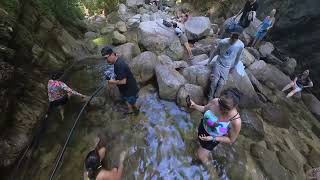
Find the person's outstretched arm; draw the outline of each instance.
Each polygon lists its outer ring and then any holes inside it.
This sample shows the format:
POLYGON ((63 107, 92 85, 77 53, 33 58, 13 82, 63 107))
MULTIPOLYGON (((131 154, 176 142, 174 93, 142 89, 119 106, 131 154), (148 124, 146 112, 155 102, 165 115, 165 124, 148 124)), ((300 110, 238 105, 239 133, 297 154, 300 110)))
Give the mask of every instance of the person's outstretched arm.
POLYGON ((123 178, 122 177, 124 167, 123 163, 125 159, 126 155, 126 153, 124 150, 122 153, 121 151, 120 157, 118 169, 117 174, 117 176, 119 180, 123 178))
POLYGON ((216 50, 212 52, 211 53, 209 58, 208 65, 210 64, 213 59, 216 55, 220 55, 221 46, 221 42, 219 42, 216 50))
POLYGON ((80 93, 79 93, 76 91, 67 86, 65 83, 62 83, 62 89, 64 89, 69 95, 73 94, 71 95, 76 95, 82 97, 86 97, 86 96, 80 93))
POLYGON ((233 67, 231 68, 235 68, 235 65, 236 67, 239 62, 241 58, 242 54, 244 48, 242 48, 238 51, 233 67))

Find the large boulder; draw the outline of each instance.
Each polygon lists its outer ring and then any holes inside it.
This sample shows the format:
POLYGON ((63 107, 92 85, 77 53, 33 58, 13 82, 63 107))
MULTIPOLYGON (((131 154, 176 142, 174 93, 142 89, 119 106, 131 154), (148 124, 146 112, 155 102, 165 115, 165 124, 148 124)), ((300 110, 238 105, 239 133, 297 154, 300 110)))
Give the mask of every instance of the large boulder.
POLYGON ((246 47, 245 49, 252 55, 254 56, 256 60, 260 60, 260 56, 261 56, 258 50, 252 47, 246 47))
POLYGON ((320 118, 320 101, 312 94, 310 94, 302 93, 302 99, 304 103, 313 114, 318 118, 320 118))
POLYGON ((262 57, 265 57, 269 55, 273 52, 274 48, 273 44, 269 42, 267 42, 263 44, 259 47, 259 52, 261 53, 262 57))
POLYGON ((125 22, 121 21, 120 21, 116 23, 115 27, 119 32, 123 33, 127 31, 127 28, 125 22))
POLYGON ((181 86, 183 86, 186 82, 185 78, 177 71, 175 69, 168 67, 164 65, 157 65, 155 69, 157 80, 159 88, 159 94, 160 98, 168 100, 176 100, 177 93, 181 86))
POLYGON ((293 58, 287 58, 285 62, 283 63, 281 68, 284 73, 291 75, 293 74, 297 65, 297 61, 293 58))
POLYGON ((130 13, 129 15, 128 10, 126 6, 127 5, 121 4, 119 4, 119 7, 117 12, 119 17, 122 21, 127 21, 130 17, 130 13))
POLYGON ((291 179, 289 173, 279 162, 277 158, 276 153, 269 150, 255 143, 254 142, 251 146, 250 150, 252 155, 258 163, 268 177, 273 180, 287 180, 291 179))
POLYGON ((115 30, 115 26, 113 24, 109 24, 105 26, 101 29, 101 34, 105 35, 106 34, 113 32, 115 30))
POLYGON ((240 105, 243 107, 249 107, 247 106, 253 107, 257 107, 257 106, 259 102, 258 97, 250 80, 244 69, 244 67, 241 60, 235 68, 234 71, 230 73, 227 81, 223 89, 234 88, 238 89, 241 92, 242 96, 240 101, 240 105))
POLYGON ((90 32, 86 32, 84 36, 86 39, 94 39, 98 37, 100 35, 98 33, 89 31, 90 32))
POLYGON ((193 65, 197 65, 196 64, 209 58, 207 54, 202 54, 200 55, 194 56, 191 61, 192 66, 193 65))
POLYGON ((207 88, 209 84, 210 70, 207 66, 199 65, 193 65, 195 66, 191 66, 184 69, 182 74, 190 84, 194 84, 202 87, 206 89, 207 88))
POLYGON ((152 52, 148 51, 145 51, 133 59, 132 60, 129 65, 137 81, 143 83, 149 81, 154 75, 155 74, 154 69, 159 62, 156 55, 152 52))
POLYGON ((134 43, 127 43, 122 45, 121 45, 114 48, 115 52, 119 54, 120 56, 124 57, 125 60, 128 65, 132 59, 133 58, 141 53, 140 49, 138 45, 134 43))
POLYGON ((264 120, 272 125, 283 128, 289 128, 291 125, 290 121, 291 117, 290 112, 289 110, 282 106, 277 105, 267 104, 262 109, 262 116, 264 120))
POLYGON ((204 96, 204 91, 202 87, 196 85, 190 84, 185 84, 179 89, 177 97, 177 103, 181 106, 187 107, 186 101, 186 97, 189 95, 192 100, 196 103, 199 104, 203 104, 205 99, 204 96))
POLYGON ((126 0, 126 5, 130 8, 136 8, 137 6, 141 6, 145 3, 144 0, 126 0))
POLYGON ((242 122, 242 126, 241 133, 242 134, 247 137, 257 141, 262 140, 263 140, 265 132, 264 131, 263 123, 262 119, 258 116, 257 116, 256 112, 250 111, 246 109, 242 109, 240 114, 242 122))
POLYGON ((137 28, 139 25, 141 20, 141 16, 142 15, 138 14, 133 16, 127 20, 127 24, 129 28, 137 28))
POLYGON ((204 37, 209 35, 211 27, 211 24, 209 19, 210 18, 201 16, 199 17, 193 17, 188 20, 185 24, 185 26, 186 34, 189 40, 198 40, 204 37))
POLYGON ((320 151, 318 149, 312 148, 312 149, 309 154, 308 157, 309 162, 312 167, 316 168, 320 166, 320 151))
POLYGON ((251 64, 255 62, 255 57, 246 49, 244 49, 242 53, 241 60, 245 66, 246 67, 250 66, 251 64))
POLYGON ((291 79, 286 75, 278 69, 272 65, 267 64, 263 61, 261 60, 254 62, 251 66, 250 64, 249 69, 256 78, 261 82, 272 82, 278 89, 282 89, 283 87, 291 82, 291 79))
POLYGON ((296 180, 305 179, 304 171, 303 166, 303 165, 296 156, 295 157, 294 151, 290 150, 286 151, 279 151, 276 153, 278 157, 280 164, 288 170, 293 174, 296 180))
POLYGON ((165 55, 162 55, 158 56, 159 63, 163 65, 170 66, 172 68, 176 69, 185 68, 189 66, 187 62, 183 61, 173 61, 169 56, 165 55))
POLYGON ((112 41, 113 39, 113 44, 117 45, 126 43, 126 37, 122 34, 117 31, 114 31, 113 34, 112 41))
POLYGON ((179 39, 173 31, 172 28, 168 28, 162 24, 162 21, 146 21, 148 22, 144 22, 140 23, 138 31, 138 40, 141 45, 148 50, 156 53, 159 54, 163 53, 163 52, 174 60, 178 60, 182 58, 184 53, 184 51, 183 47, 182 47, 179 39))

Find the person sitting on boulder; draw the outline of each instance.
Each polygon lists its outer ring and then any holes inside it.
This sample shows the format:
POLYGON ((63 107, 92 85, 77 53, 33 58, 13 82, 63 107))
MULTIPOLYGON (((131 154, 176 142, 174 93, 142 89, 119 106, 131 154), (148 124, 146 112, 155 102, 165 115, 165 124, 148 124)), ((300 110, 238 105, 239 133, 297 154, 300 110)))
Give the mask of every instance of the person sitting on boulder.
POLYGON ((123 169, 124 168, 123 164, 126 154, 124 150, 120 155, 119 165, 118 168, 114 168, 111 170, 105 170, 103 166, 103 161, 105 157, 106 151, 106 146, 99 138, 99 142, 97 145, 94 150, 90 151, 87 155, 85 159, 85 168, 86 172, 84 174, 84 179, 87 180, 110 180, 108 179, 116 180, 120 180, 122 179, 123 169))
POLYGON ((47 84, 48 89, 49 107, 47 115, 52 111, 54 107, 58 107, 60 110, 60 114, 63 121, 64 117, 64 110, 63 105, 65 105, 71 95, 75 95, 79 96, 83 98, 88 97, 75 91, 70 88, 63 82, 59 80, 63 73, 64 72, 60 71, 52 74, 51 78, 48 82, 48 86, 47 84))
POLYGON ((264 21, 260 24, 254 40, 252 44, 252 47, 255 47, 260 44, 260 42, 265 36, 269 30, 273 27, 275 20, 276 9, 273 9, 270 14, 270 15, 265 18, 264 21))
POLYGON ((242 16, 240 18, 239 23, 243 28, 247 28, 254 19, 256 14, 256 12, 258 8, 258 4, 256 0, 248 0, 245 4, 244 6, 234 18, 236 19, 242 12, 242 16))
POLYGON ((244 46, 243 42, 239 39, 239 37, 242 32, 242 28, 237 29, 236 27, 231 33, 231 34, 230 38, 226 38, 219 41, 218 44, 216 51, 212 53, 211 54, 209 58, 208 65, 210 65, 213 59, 217 54, 218 56, 217 60, 214 64, 210 79, 211 80, 209 96, 208 95, 209 100, 213 99, 215 97, 219 97, 220 94, 224 85, 228 78, 229 72, 232 72, 235 67, 238 63, 240 59, 244 46))
POLYGON ((139 89, 135 78, 134 77, 128 65, 126 64, 124 59, 116 54, 110 46, 105 46, 101 51, 102 56, 106 59, 107 63, 110 64, 114 65, 115 80, 111 79, 107 79, 108 83, 117 85, 120 92, 122 96, 128 107, 128 111, 127 114, 130 114, 135 113, 136 115, 139 113, 139 109, 136 103, 138 96, 139 89))
POLYGON ((185 47, 188 53, 189 58, 191 59, 193 57, 192 52, 190 46, 188 42, 188 39, 184 32, 180 29, 176 22, 172 22, 173 27, 175 30, 176 35, 179 37, 181 44, 183 44, 185 47))
POLYGON ((239 103, 241 95, 237 89, 228 89, 223 91, 221 97, 210 100, 207 105, 203 106, 197 104, 191 100, 190 108, 192 108, 203 113, 204 113, 198 128, 198 139, 200 146, 197 152, 198 157, 202 163, 208 166, 209 164, 209 154, 219 143, 223 143, 230 144, 234 143, 238 136, 240 132, 241 128, 241 119, 237 107, 239 103))
POLYGON ((289 93, 288 93, 286 97, 288 98, 292 97, 295 93, 302 91, 304 88, 313 87, 313 83, 310 78, 309 75, 309 70, 307 69, 301 74, 294 78, 294 80, 283 88, 282 90, 283 92, 291 88, 294 89, 289 93))

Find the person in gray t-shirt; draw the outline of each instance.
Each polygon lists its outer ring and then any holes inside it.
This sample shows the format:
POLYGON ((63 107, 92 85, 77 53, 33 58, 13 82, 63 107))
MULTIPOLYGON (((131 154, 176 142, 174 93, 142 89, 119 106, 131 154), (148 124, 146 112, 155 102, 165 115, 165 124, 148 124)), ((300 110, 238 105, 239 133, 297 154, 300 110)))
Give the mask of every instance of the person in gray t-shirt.
POLYGON ((225 83, 228 78, 229 72, 233 70, 233 69, 238 63, 240 59, 244 46, 243 41, 239 40, 240 32, 234 30, 231 34, 230 38, 221 39, 216 50, 213 54, 212 52, 208 63, 209 65, 214 56, 218 55, 218 58, 213 67, 211 76, 210 77, 211 82, 210 86, 209 99, 213 99, 215 97, 219 97, 223 87, 225 83))

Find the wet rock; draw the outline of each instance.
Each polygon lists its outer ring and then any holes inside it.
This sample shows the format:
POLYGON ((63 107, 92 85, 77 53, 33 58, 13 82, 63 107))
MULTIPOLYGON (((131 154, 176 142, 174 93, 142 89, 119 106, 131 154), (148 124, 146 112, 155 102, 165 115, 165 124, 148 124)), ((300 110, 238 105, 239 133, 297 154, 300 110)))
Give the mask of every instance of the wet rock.
POLYGON ((129 65, 137 81, 143 83, 149 81, 155 74, 154 70, 157 64, 158 66, 159 62, 156 55, 152 52, 148 51, 145 51, 133 59, 132 60, 129 65))
POLYGON ((266 63, 274 65, 278 68, 281 69, 279 68, 283 65, 283 61, 278 58, 275 56, 271 54, 270 54, 268 55, 264 58, 264 59, 266 63))
POLYGON ((276 153, 279 160, 280 164, 288 170, 293 174, 294 174, 295 179, 297 180, 301 179, 305 179, 304 171, 303 169, 303 165, 299 160, 294 154, 292 151, 285 151, 287 152, 281 151, 279 151, 276 153))
POLYGON ((115 28, 121 33, 123 33, 127 31, 127 28, 125 23, 126 22, 120 21, 115 24, 115 28))
POLYGON ((191 61, 191 64, 194 65, 195 65, 200 62, 209 58, 206 54, 202 54, 200 55, 194 56, 191 61))
POLYGON ((157 80, 159 88, 159 92, 160 98, 166 99, 169 100, 176 100, 176 98, 178 91, 182 85, 183 85, 187 82, 186 81, 182 75, 174 69, 166 66, 164 65, 157 65, 155 69, 157 80))
POLYGON ((250 148, 251 153, 255 158, 255 159, 259 164, 265 173, 270 179, 275 180, 289 180, 290 178, 288 171, 280 164, 275 153, 269 150, 268 150, 261 146, 257 144, 251 144, 251 150, 250 148))
POLYGON ((205 38, 207 39, 203 39, 197 42, 196 41, 193 47, 192 46, 192 51, 193 55, 198 55, 205 54, 210 55, 212 51, 213 52, 215 51, 218 41, 217 39, 210 37, 205 38))
POLYGON ((260 60, 261 61, 256 61, 256 62, 249 66, 249 69, 256 78, 257 79, 261 82, 270 82, 274 83, 277 88, 277 89, 281 89, 286 85, 291 82, 291 79, 286 75, 278 69, 272 65, 266 64, 264 61, 260 60))
POLYGON ((255 61, 255 57, 246 49, 244 49, 242 53, 241 61, 242 61, 245 66, 246 67, 247 67, 254 63, 255 61))
POLYGON ((126 43, 126 37, 122 34, 117 31, 115 31, 113 32, 113 36, 112 38, 113 44, 117 45, 126 43))
POLYGON ((124 57, 125 60, 128 65, 132 59, 133 58, 140 54, 141 53, 140 49, 138 45, 134 43, 127 43, 122 45, 121 45, 114 48, 115 52, 119 54, 120 56, 124 57))
POLYGON ((201 17, 193 17, 186 22, 185 25, 186 34, 189 40, 198 40, 206 36, 208 36, 211 28, 211 24, 209 18, 200 16, 201 17))
POLYGON ((139 14, 135 15, 132 17, 128 19, 127 24, 129 28, 135 28, 139 27, 141 16, 142 15, 139 14))
POLYGON ((179 39, 176 35, 172 30, 172 29, 165 27, 162 23, 162 21, 146 21, 148 22, 144 22, 140 23, 138 31, 138 40, 141 45, 148 50, 154 52, 158 54, 162 54, 163 53, 167 55, 174 60, 178 60, 182 58, 183 56, 184 51, 183 47, 182 47, 179 39))
POLYGON ((186 101, 186 97, 189 95, 190 97, 195 103, 200 104, 204 104, 204 99, 205 101, 204 95, 204 91, 202 87, 196 85, 190 84, 184 84, 179 90, 177 96, 177 101, 178 105, 182 106, 187 107, 186 101))
POLYGON ((289 75, 292 75, 294 72, 297 65, 297 63, 295 59, 293 58, 287 58, 285 62, 282 65, 281 70, 285 73, 289 75))
POLYGON ((184 69, 182 74, 190 84, 194 84, 202 87, 206 89, 208 87, 209 83, 210 71, 208 67, 207 66, 197 65, 193 65, 195 66, 191 66, 184 69))
POLYGON ((267 42, 263 44, 259 47, 259 52, 260 52, 262 57, 266 57, 272 53, 274 49, 274 47, 272 43, 268 42, 267 42))
POLYGON ((92 32, 86 32, 84 36, 85 36, 86 39, 94 39, 98 37, 100 35, 98 33, 92 32))
POLYGON ((258 50, 252 47, 246 47, 245 49, 252 55, 254 56, 256 60, 260 60, 260 54, 258 50))
POLYGON ((308 157, 309 164, 314 168, 320 167, 320 151, 314 148, 313 148, 309 154, 308 157))
POLYGON ((287 109, 283 108, 285 107, 280 107, 275 105, 269 104, 268 104, 264 106, 262 110, 262 116, 265 121, 275 126, 283 128, 288 128, 292 125, 291 124, 289 120, 291 118, 290 114, 287 109))
POLYGON ((240 114, 242 122, 242 126, 241 133, 242 134, 247 137, 254 140, 258 141, 263 140, 265 132, 264 133, 263 121, 258 117, 256 113, 248 110, 246 109, 242 109, 240 114))
POLYGON ((304 103, 308 108, 315 116, 319 118, 320 116, 320 101, 312 94, 302 93, 302 99, 304 103))

